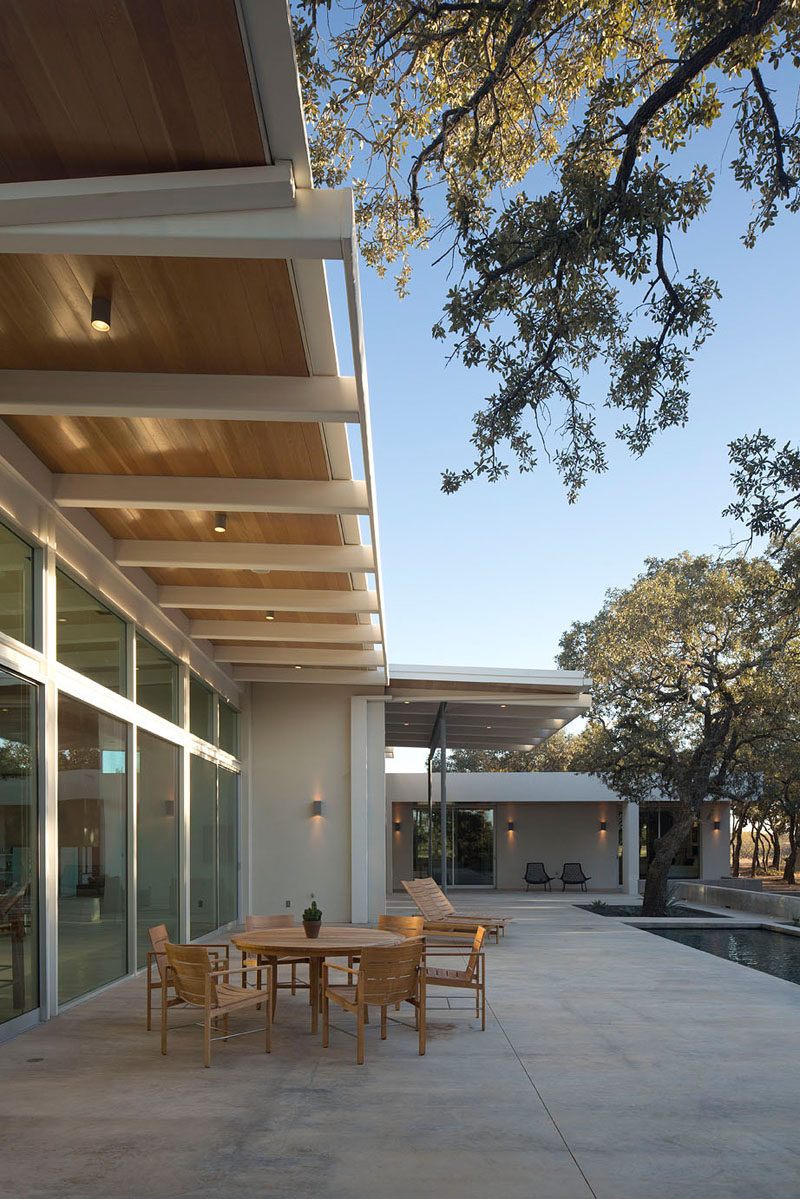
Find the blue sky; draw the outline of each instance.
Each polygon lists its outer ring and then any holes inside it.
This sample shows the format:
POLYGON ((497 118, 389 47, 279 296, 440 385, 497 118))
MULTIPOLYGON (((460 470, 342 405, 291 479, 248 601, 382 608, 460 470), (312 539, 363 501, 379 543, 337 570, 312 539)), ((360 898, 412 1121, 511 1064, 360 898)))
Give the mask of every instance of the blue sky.
MULTIPOLYGON (((410 297, 398 301, 392 282, 363 267, 362 279, 389 655, 390 662, 552 669, 560 635, 573 620, 592 617, 608 588, 629 584, 647 557, 714 550, 742 534, 742 528, 720 514, 732 497, 726 446, 731 439, 761 427, 783 440, 797 440, 797 343, 800 336, 800 218, 783 215, 752 252, 740 244, 751 202, 735 188, 723 163, 721 143, 708 156, 719 180, 708 214, 677 251, 682 270, 694 265, 719 281, 724 298, 715 305, 717 331, 701 350, 690 377, 692 400, 688 427, 662 434, 642 459, 635 460, 610 437, 608 474, 591 479, 577 503, 568 505, 559 478, 545 460, 533 475, 512 474, 499 484, 473 483, 451 497, 440 492, 440 470, 470 463, 471 417, 483 398, 483 376, 454 362, 447 366, 445 345, 430 338, 448 284, 444 268, 431 265, 436 254, 417 255, 410 297)), ((340 337, 347 330, 338 281, 332 280, 335 319, 340 337)))

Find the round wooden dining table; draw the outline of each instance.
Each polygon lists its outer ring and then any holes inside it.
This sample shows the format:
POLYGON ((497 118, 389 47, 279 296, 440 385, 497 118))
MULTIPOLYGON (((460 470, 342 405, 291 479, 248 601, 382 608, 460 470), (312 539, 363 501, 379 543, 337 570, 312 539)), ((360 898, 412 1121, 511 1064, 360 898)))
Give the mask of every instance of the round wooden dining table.
POLYGON ((252 930, 232 935, 231 941, 237 948, 249 954, 257 955, 266 965, 272 965, 272 995, 273 1011, 277 995, 277 964, 279 957, 309 958, 309 1000, 311 1007, 311 1032, 317 1033, 321 999, 322 962, 327 957, 356 957, 369 947, 385 947, 401 943, 405 938, 401 935, 385 930, 379 930, 350 925, 323 925, 317 938, 306 937, 302 926, 252 930))

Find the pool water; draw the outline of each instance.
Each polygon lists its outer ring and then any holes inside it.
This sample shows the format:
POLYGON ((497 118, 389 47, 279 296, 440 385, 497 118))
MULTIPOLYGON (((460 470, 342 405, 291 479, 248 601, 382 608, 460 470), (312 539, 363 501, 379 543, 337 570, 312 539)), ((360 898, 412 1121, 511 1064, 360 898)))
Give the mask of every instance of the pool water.
POLYGON ((649 927, 646 931, 745 966, 800 984, 800 937, 761 929, 687 928, 657 928, 649 927))

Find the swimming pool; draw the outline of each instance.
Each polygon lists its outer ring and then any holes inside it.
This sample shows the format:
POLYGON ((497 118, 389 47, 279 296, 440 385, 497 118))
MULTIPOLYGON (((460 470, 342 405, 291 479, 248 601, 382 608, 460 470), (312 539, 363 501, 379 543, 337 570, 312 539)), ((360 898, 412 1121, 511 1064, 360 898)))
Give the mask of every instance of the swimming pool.
POLYGON ((686 928, 659 928, 649 927, 646 931, 734 962, 800 984, 800 937, 764 929, 686 928))

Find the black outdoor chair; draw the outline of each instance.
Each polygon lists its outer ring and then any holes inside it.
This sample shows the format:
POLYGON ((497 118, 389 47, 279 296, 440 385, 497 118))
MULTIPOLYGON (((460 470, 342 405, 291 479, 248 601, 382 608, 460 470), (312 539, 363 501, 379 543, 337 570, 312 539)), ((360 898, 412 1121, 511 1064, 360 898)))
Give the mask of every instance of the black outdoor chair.
POLYGON ((580 885, 583 891, 587 891, 586 883, 591 877, 584 874, 582 867, 580 862, 565 862, 563 866, 561 875, 559 877, 562 882, 562 891, 566 890, 566 885, 580 885))
POLYGON ((546 889, 552 890, 550 884, 553 878, 547 873, 543 862, 527 862, 524 879, 527 891, 531 885, 537 885, 541 884, 546 889))

